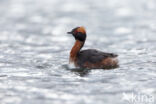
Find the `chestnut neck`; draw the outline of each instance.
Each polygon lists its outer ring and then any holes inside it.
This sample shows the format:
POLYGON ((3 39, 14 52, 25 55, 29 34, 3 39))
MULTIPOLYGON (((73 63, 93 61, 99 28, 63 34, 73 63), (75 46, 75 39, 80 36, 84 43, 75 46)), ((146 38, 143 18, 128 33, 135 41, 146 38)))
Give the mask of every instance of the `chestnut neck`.
POLYGON ((70 62, 74 62, 76 60, 78 52, 80 51, 83 46, 85 42, 85 41, 76 40, 75 43, 70 52, 70 62))

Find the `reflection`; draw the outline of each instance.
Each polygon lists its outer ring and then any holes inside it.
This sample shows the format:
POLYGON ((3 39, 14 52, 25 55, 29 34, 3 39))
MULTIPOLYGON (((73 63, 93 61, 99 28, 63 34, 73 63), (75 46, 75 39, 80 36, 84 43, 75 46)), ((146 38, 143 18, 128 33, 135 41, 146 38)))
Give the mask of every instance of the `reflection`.
POLYGON ((71 70, 69 71, 76 73, 74 74, 78 75, 82 77, 85 76, 89 74, 90 71, 91 73, 91 70, 89 69, 77 68, 68 69, 71 70))
MULTIPOLYGON (((62 65, 63 69, 64 67, 65 69, 75 73, 77 75, 81 76, 82 77, 86 76, 93 70, 98 70, 96 69, 92 69, 78 68, 70 68, 68 64, 66 64, 62 65)), ((113 70, 119 67, 119 65, 118 65, 114 67, 108 67, 104 69, 98 69, 101 70, 113 70)))
POLYGON ((70 68, 68 64, 66 64, 62 65, 63 69, 64 67, 65 69, 75 73, 77 75, 81 76, 82 77, 88 75, 88 74, 91 70, 90 69, 78 68, 70 68))

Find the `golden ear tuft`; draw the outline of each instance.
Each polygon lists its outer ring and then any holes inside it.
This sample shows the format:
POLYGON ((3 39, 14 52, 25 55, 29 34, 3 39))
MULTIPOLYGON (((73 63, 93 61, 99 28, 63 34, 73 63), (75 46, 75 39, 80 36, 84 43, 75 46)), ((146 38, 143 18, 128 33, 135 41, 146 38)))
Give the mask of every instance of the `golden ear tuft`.
POLYGON ((77 32, 82 32, 80 33, 86 34, 86 31, 84 27, 79 27, 77 30, 77 32))

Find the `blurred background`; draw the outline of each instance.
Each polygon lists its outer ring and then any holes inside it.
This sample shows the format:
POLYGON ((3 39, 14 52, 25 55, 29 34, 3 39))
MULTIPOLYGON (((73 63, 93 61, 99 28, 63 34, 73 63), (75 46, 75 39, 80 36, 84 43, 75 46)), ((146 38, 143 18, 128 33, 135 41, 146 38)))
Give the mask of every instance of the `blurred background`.
MULTIPOLYGON (((155 99, 156 93, 156 82, 155 84, 156 76, 156 0, 0 0, 0 104, 87 104, 126 104, 135 103, 122 98, 124 94, 130 94, 151 96, 155 99), (103 70, 75 71, 68 68, 68 59, 70 50, 74 42, 74 38, 65 33, 78 26, 84 26, 87 30, 87 40, 84 49, 91 48, 95 48, 107 52, 113 52, 119 54, 119 59, 120 67, 114 70, 103 70)), ((138 104, 155 104, 155 101, 150 102, 142 101, 144 102, 138 101, 138 104)))

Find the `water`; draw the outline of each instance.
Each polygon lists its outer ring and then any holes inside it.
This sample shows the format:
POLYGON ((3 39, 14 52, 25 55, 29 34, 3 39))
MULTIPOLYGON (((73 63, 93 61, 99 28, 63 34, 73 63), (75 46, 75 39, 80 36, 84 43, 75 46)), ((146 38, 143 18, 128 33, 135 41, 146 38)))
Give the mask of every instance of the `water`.
POLYGON ((135 104, 133 103, 142 104, 155 104, 156 94, 156 33, 156 4, 155 0, 110 0, 34 0, 0 0, 0 104, 87 104, 135 104), (75 40, 71 36, 66 34, 66 32, 77 26, 86 26, 88 36, 84 49, 91 48, 95 48, 107 52, 113 52, 118 54, 119 56, 120 67, 113 70, 73 70, 68 67, 68 59, 70 50, 75 40), (143 96, 147 97, 146 101, 142 101, 142 99, 131 99, 130 95, 135 94, 138 98, 143 96), (127 95, 128 100, 124 99, 124 95, 127 95))

